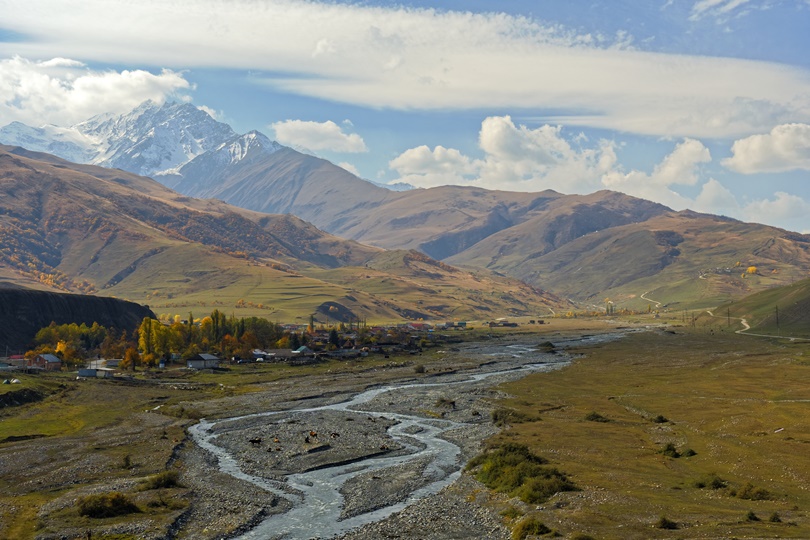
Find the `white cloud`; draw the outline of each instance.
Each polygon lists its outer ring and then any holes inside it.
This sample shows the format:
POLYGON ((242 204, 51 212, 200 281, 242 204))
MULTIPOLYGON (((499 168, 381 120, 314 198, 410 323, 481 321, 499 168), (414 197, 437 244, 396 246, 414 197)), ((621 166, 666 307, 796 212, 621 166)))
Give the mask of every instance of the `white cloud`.
POLYGON ((798 226, 793 229, 799 231, 798 224, 807 229, 807 217, 810 213, 810 202, 796 195, 776 191, 773 201, 768 199, 753 201, 745 205, 744 213, 748 220, 763 223, 774 223, 774 217, 778 215, 779 222, 789 224, 784 226, 791 229, 790 224, 794 223, 798 226))
POLYGON ((746 174, 766 172, 782 172, 797 169, 810 170, 810 124, 786 124, 774 127, 768 134, 759 134, 735 141, 732 146, 732 156, 722 161, 723 165, 734 171, 746 174))
MULTIPOLYGON (((532 129, 524 125, 516 125, 509 116, 486 118, 482 123, 479 135, 479 145, 485 156, 481 159, 472 159, 455 149, 438 146, 432 150, 426 146, 409 149, 390 162, 388 166, 400 174, 399 181, 422 187, 455 184, 475 185, 492 189, 503 189, 519 191, 536 191, 551 189, 567 192, 586 192, 599 185, 597 180, 614 166, 616 159, 613 143, 600 140, 595 148, 576 148, 562 137, 560 126, 545 125, 532 129)), ((578 134, 574 139, 583 140, 578 134)))
POLYGON ((0 124, 4 125, 16 120, 31 125, 38 126, 48 123, 63 125, 71 125, 97 114, 107 112, 122 113, 130 110, 147 99, 162 103, 169 95, 192 88, 182 74, 167 70, 154 74, 143 70, 101 71, 88 69, 82 63, 62 58, 36 62, 17 57, 0 61, 0 124))
POLYGON ((220 120, 222 118, 223 114, 207 106, 203 105, 202 105, 197 108, 205 112, 214 119, 216 120, 220 120))
POLYGON ((338 166, 359 177, 360 175, 359 170, 353 164, 346 162, 342 162, 338 164, 338 166))
POLYGON ((726 17, 742 6, 749 4, 750 0, 698 0, 692 7, 690 15, 690 20, 695 21, 709 15, 722 18, 726 17))
POLYGON ((650 174, 635 170, 625 174, 619 170, 609 172, 603 176, 602 182, 605 187, 650 200, 656 201, 676 209, 684 209, 690 205, 690 200, 670 188, 675 185, 695 186, 699 181, 698 173, 700 164, 710 162, 711 158, 709 150, 699 141, 692 139, 686 139, 676 146, 674 150, 659 163, 650 174))
MULTIPOLYGON (((477 13, 306 0, 230 0, 184 0, 164 1, 86 0, 69 4, 59 0, 40 0, 35 3, 13 2, 3 6, 4 25, 28 37, 24 42, 0 43, 0 54, 18 53, 33 58, 59 56, 114 63, 127 62, 184 68, 202 66, 257 70, 273 74, 255 78, 280 90, 365 107, 388 107, 402 109, 531 108, 543 111, 574 111, 563 117, 543 117, 542 122, 598 127, 668 137, 743 137, 786 122, 810 122, 810 78, 805 70, 779 65, 725 58, 648 53, 630 49, 632 36, 620 33, 610 39, 576 32, 530 18, 499 13, 477 13)), ((695 4, 699 13, 743 10, 739 0, 712 1, 695 4)))
POLYGON ((343 132, 340 126, 332 121, 320 122, 296 120, 287 120, 274 123, 270 126, 275 132, 276 139, 282 144, 316 150, 324 150, 341 153, 359 153, 368 151, 364 141, 358 134, 348 134, 343 132))

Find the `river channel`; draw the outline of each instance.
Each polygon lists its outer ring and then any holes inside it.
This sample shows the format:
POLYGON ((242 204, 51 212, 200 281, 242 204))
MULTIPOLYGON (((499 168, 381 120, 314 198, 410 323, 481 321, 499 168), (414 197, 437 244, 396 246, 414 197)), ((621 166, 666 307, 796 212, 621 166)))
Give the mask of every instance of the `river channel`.
POLYGON ((474 408, 494 385, 533 373, 557 369, 571 362, 565 348, 577 344, 596 343, 620 337, 620 333, 555 341, 556 352, 551 353, 536 344, 547 339, 538 337, 510 345, 475 343, 461 345, 456 353, 480 362, 474 369, 432 376, 414 382, 377 387, 314 407, 269 411, 223 419, 201 421, 189 430, 196 443, 215 457, 222 472, 255 485, 277 499, 284 512, 272 514, 237 538, 300 540, 335 537, 362 526, 379 521, 425 497, 439 492, 458 478, 466 460, 458 440, 487 436, 493 428, 487 416, 474 408))

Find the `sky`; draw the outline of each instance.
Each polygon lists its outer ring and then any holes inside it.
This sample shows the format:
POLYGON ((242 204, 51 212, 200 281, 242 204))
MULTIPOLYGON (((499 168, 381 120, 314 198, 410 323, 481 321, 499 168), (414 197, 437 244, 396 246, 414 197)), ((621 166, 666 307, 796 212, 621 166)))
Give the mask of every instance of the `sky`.
POLYGON ((0 127, 17 120, 36 127, 46 124, 68 126, 104 112, 125 113, 147 99, 188 101, 242 133, 256 129, 286 145, 319 155, 366 179, 384 183, 404 182, 420 187, 454 184, 514 191, 553 191, 584 194, 607 188, 659 202, 678 210, 689 208, 810 234, 810 0, 413 0, 408 2, 289 0, 0 0, 0 127))

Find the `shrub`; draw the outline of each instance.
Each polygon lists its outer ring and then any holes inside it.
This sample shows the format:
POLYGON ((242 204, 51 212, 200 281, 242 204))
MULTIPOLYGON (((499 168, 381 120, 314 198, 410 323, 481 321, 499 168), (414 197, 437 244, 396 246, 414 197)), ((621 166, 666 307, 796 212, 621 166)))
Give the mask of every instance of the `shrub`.
POLYGON ((660 529, 673 530, 678 529, 678 526, 676 522, 670 520, 663 516, 656 522, 655 527, 660 529))
POLYGON ((94 518, 103 518, 112 517, 134 513, 139 513, 140 509, 130 500, 124 495, 118 492, 112 492, 107 494, 89 495, 79 499, 79 515, 94 518))
POLYGON ((523 540, 530 535, 542 535, 550 533, 552 531, 542 523, 534 518, 527 518, 517 524, 512 531, 512 540, 523 540))
POLYGON ((511 505, 504 510, 499 514, 508 519, 513 520, 523 516, 523 512, 511 505))
POLYGON ((714 490, 726 488, 728 484, 725 480, 713 474, 705 478, 695 482, 694 486, 701 489, 708 488, 714 490))
POLYGON ((146 479, 141 486, 143 490, 151 490, 164 488, 181 487, 177 471, 171 470, 167 470, 152 476, 146 479))
POLYGON ((597 422, 601 422, 605 423, 610 421, 609 419, 599 414, 594 411, 592 411, 585 416, 585 420, 588 421, 597 422))
POLYGON ((654 423, 667 423, 669 420, 665 417, 662 415, 657 415, 653 420, 654 423))
POLYGON ((527 415, 511 409, 500 408, 493 411, 492 414, 492 420, 494 425, 501 427, 511 424, 526 422, 532 419, 527 415))
POLYGON ((749 482, 739 489, 736 493, 737 498, 756 501, 767 500, 771 499, 771 494, 766 489, 754 486, 749 482))
POLYGON ((770 516, 768 521, 772 523, 780 523, 782 522, 781 518, 777 512, 773 512, 770 516))
POLYGON ((682 455, 677 451, 677 449, 673 443, 667 443, 661 451, 663 455, 673 458, 678 458, 682 455))
POLYGON ((695 450, 694 450, 690 448, 685 451, 684 451, 682 455, 686 457, 692 457, 698 454, 697 453, 695 450))
POLYGON ((759 517, 752 511, 749 511, 746 516, 746 520, 748 521, 755 522, 761 521, 759 517))
POLYGON ((559 492, 577 490, 576 486, 562 473, 554 468, 544 466, 548 461, 534 454, 524 445, 509 443, 494 450, 474 457, 467 466, 468 470, 477 469, 476 478, 491 489, 518 497, 526 503, 534 504, 542 502, 559 492))
POLYGON ((414 367, 414 372, 418 374, 422 374, 425 373, 426 369, 424 365, 420 364, 419 364, 415 366, 414 367))

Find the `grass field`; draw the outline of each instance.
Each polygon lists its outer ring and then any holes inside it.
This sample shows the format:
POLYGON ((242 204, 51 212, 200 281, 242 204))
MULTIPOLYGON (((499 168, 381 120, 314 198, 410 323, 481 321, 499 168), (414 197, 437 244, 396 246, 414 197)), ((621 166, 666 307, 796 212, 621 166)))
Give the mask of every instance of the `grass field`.
POLYGON ((566 535, 578 533, 598 538, 810 538, 810 360, 810 345, 779 343, 729 333, 677 328, 675 333, 657 331, 632 335, 620 341, 581 351, 585 356, 566 369, 552 373, 531 376, 501 388, 513 396, 501 403, 529 420, 515 424, 489 442, 492 446, 512 441, 525 444, 568 475, 582 491, 558 495, 540 507, 503 503, 508 515, 527 513, 566 535), (663 516, 678 530, 656 528, 663 516), (667 445, 672 445, 680 457, 664 455, 667 445), (609 421, 593 421, 592 412, 609 421))

